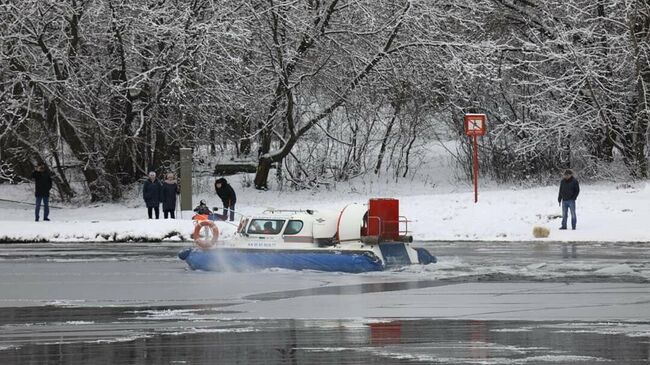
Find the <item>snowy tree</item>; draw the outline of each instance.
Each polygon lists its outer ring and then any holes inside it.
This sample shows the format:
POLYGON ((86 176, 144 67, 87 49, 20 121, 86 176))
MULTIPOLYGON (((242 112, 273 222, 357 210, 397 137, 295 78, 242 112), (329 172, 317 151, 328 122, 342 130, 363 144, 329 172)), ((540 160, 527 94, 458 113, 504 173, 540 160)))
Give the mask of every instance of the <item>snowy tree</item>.
POLYGON ((462 132, 462 114, 471 111, 487 113, 490 128, 480 147, 485 172, 500 180, 554 176, 559 168, 574 167, 584 176, 602 177, 623 165, 625 175, 640 179, 648 175, 648 110, 646 90, 648 74, 648 4, 637 0, 580 0, 536 2, 503 0, 277 1, 249 1, 197 0, 193 1, 27 0, 19 2, 0 2, 0 20, 3 24, 0 76, 0 140, 3 161, 13 166, 16 176, 28 177, 33 163, 44 162, 51 166, 60 195, 66 199, 74 195, 72 180, 84 179, 92 200, 119 200, 124 186, 138 181, 149 170, 175 169, 179 147, 209 146, 212 153, 254 159, 258 166, 254 185, 266 189, 272 166, 278 166, 279 177, 296 187, 308 187, 370 173, 398 179, 413 172, 413 153, 437 136, 442 127, 461 140, 460 157, 468 167, 469 146, 462 132))

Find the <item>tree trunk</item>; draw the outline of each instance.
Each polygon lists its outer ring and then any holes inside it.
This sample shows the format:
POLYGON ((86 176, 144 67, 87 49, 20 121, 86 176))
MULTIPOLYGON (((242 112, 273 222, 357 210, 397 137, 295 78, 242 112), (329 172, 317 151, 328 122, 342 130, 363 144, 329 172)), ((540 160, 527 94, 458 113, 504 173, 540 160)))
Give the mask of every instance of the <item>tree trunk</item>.
POLYGON ((377 163, 375 167, 374 172, 377 176, 379 174, 387 146, 388 140, 389 140, 391 131, 400 111, 401 107, 399 103, 394 107, 394 113, 392 118, 388 125, 383 138, 378 157, 377 163))
POLYGON ((409 163, 410 155, 412 148, 413 145, 417 137, 417 133, 414 127, 413 132, 410 141, 406 149, 405 158, 405 168, 404 172, 402 176, 405 179, 407 175, 409 170, 409 163))
POLYGON ((254 181, 255 188, 261 190, 267 190, 268 188, 267 183, 270 170, 272 166, 272 162, 271 158, 262 157, 259 161, 256 174, 254 181))
MULTIPOLYGON (((121 197, 121 191, 119 183, 115 177, 106 175, 104 170, 98 165, 97 160, 92 157, 94 154, 87 149, 82 139, 77 133, 75 128, 64 116, 59 113, 59 126, 61 135, 67 143, 75 157, 85 165, 82 171, 89 188, 91 195, 91 201, 95 202, 100 201, 115 201, 121 197)), ((54 106, 58 111, 58 107, 54 106)))
POLYGON ((238 152, 239 150, 239 157, 246 157, 250 155, 251 149, 251 142, 250 138, 246 137, 240 138, 238 152))
POLYGON ((646 150, 648 127, 648 117, 650 116, 648 106, 645 101, 648 96, 644 85, 650 85, 650 70, 646 66, 641 75, 640 74, 640 79, 637 83, 639 102, 633 133, 632 149, 633 157, 633 177, 640 178, 648 178, 648 163, 646 155, 646 150))
POLYGON ((636 80, 637 106, 634 123, 631 131, 630 152, 632 163, 632 176, 638 178, 646 178, 648 175, 648 163, 645 151, 647 142, 648 124, 648 118, 650 115, 650 106, 647 99, 649 97, 647 88, 650 87, 650 67, 647 62, 650 62, 648 36, 650 32, 650 14, 646 12, 648 11, 646 2, 641 2, 636 10, 636 14, 631 20, 632 40, 634 47, 636 59, 636 80))

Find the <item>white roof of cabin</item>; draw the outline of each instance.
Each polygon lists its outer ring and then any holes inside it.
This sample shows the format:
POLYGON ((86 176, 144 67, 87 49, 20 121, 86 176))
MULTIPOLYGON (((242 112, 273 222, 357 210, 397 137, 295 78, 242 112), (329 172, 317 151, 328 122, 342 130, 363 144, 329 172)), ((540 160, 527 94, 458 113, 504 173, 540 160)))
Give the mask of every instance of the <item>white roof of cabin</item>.
POLYGON ((310 214, 305 211, 268 210, 260 214, 248 216, 249 220, 299 220, 304 223, 304 227, 300 234, 305 235, 312 235, 316 238, 327 238, 332 237, 338 233, 339 239, 342 241, 359 240, 360 236, 360 229, 363 223, 363 216, 367 210, 367 206, 362 204, 350 204, 341 211, 314 211, 310 214))
POLYGON ((304 222, 312 222, 313 220, 323 216, 320 212, 314 211, 312 215, 306 212, 273 211, 269 210, 259 214, 251 215, 247 218, 252 219, 258 219, 265 220, 263 219, 274 220, 282 219, 285 220, 300 220, 304 222))

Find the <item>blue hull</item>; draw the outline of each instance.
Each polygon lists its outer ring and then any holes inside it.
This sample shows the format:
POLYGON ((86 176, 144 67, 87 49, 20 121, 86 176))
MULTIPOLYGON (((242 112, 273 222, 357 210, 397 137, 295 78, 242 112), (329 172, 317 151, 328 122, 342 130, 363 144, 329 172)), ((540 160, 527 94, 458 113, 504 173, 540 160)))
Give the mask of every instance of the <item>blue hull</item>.
POLYGON ((381 260, 370 252, 337 252, 333 251, 327 252, 273 251, 225 249, 217 249, 206 251, 195 249, 187 249, 179 253, 179 258, 187 262, 192 269, 211 271, 244 271, 268 268, 282 268, 296 270, 312 270, 332 272, 343 272, 356 273, 385 270, 381 260))

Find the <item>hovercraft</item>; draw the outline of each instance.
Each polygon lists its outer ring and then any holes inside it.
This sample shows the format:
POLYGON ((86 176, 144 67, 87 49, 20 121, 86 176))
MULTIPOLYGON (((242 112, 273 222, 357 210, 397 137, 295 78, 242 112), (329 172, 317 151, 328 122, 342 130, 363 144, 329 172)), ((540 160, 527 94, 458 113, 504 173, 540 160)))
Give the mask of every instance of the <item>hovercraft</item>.
POLYGON ((416 264, 436 263, 436 258, 425 249, 411 247, 412 237, 408 233, 408 220, 399 214, 399 201, 395 199, 370 199, 368 204, 350 204, 339 212, 324 212, 313 210, 268 210, 259 215, 243 218, 233 238, 219 242, 215 223, 204 217, 195 222, 194 240, 198 247, 182 250, 179 255, 192 269, 211 271, 244 271, 268 268, 282 268, 296 270, 310 270, 355 273, 384 270, 388 268, 416 264))

